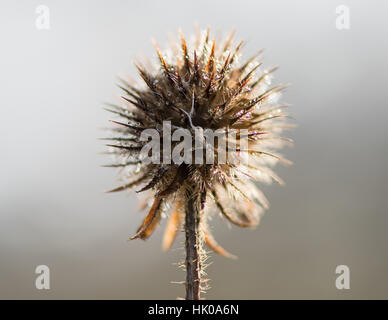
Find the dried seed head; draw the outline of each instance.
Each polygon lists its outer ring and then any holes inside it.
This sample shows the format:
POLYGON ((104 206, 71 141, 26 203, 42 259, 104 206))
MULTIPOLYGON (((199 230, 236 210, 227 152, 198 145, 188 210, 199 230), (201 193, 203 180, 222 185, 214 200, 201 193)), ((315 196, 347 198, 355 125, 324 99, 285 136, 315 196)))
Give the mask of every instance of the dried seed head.
MULTIPOLYGON (((111 105, 109 110, 119 116, 120 121, 113 121, 115 135, 109 139, 115 142, 109 146, 117 161, 109 166, 119 167, 125 184, 110 191, 119 191, 137 187, 139 192, 148 192, 150 209, 138 231, 131 239, 147 239, 159 223, 162 213, 171 207, 171 213, 163 241, 163 248, 168 249, 175 239, 177 230, 184 219, 185 193, 189 188, 198 199, 202 211, 201 226, 205 243, 217 253, 231 257, 211 236, 207 222, 208 213, 217 211, 229 221, 241 227, 254 227, 258 225, 263 209, 268 208, 268 202, 253 181, 268 183, 273 180, 281 183, 280 178, 269 168, 279 161, 287 162, 274 151, 291 141, 278 135, 287 127, 284 121, 286 105, 276 104, 280 93, 285 87, 281 85, 270 86, 272 73, 276 68, 264 70, 257 59, 261 52, 243 63, 239 62, 243 42, 234 44, 233 33, 222 42, 212 40, 208 30, 198 34, 193 40, 191 48, 181 33, 179 50, 174 47, 163 53, 155 43, 158 63, 149 69, 136 65, 144 84, 134 85, 122 80, 123 97, 121 106, 111 105), (205 159, 203 163, 177 162, 163 163, 163 148, 171 142, 171 151, 181 142, 163 139, 168 135, 164 121, 169 121, 173 130, 184 129, 190 132, 212 130, 220 130, 225 134, 212 147, 215 154, 212 163, 206 162, 206 144, 199 146, 205 150, 199 159, 205 159), (145 129, 153 129, 159 134, 161 147, 155 162, 145 162, 142 150, 147 143, 140 137, 145 129), (226 144, 226 158, 224 162, 219 161, 222 138, 226 144), (243 129, 246 134, 245 148, 241 147, 243 129), (247 161, 237 161, 245 156, 249 156, 247 161)), ((197 138, 193 137, 191 142, 194 147, 197 138)))

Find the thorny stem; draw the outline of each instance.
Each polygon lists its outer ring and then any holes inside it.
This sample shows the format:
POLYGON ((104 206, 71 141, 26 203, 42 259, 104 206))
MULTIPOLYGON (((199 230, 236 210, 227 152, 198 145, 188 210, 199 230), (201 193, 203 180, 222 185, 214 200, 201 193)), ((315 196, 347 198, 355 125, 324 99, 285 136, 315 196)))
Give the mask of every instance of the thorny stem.
POLYGON ((185 246, 186 252, 186 263, 185 261, 186 269, 186 300, 200 300, 200 273, 201 269, 200 252, 200 234, 199 230, 200 218, 200 205, 197 196, 193 196, 193 192, 187 189, 186 196, 185 230, 186 242, 185 246))

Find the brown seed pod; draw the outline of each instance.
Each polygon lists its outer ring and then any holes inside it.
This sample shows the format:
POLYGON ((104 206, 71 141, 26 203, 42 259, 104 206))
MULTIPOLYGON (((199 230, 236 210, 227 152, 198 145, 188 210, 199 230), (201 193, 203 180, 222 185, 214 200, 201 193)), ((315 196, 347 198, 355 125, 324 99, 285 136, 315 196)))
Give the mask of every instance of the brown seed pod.
MULTIPOLYGON (((198 209, 197 234, 211 249, 225 256, 232 256, 219 246, 210 233, 207 218, 211 212, 218 212, 230 222, 241 227, 253 227, 258 226, 263 209, 268 208, 268 202, 254 182, 282 182, 270 168, 278 162, 289 163, 274 151, 291 141, 278 135, 288 126, 285 122, 287 105, 277 104, 280 92, 286 87, 280 85, 270 86, 272 74, 277 68, 262 70, 262 63, 257 60, 261 52, 240 64, 240 54, 243 43, 233 44, 233 33, 223 41, 212 40, 209 30, 198 33, 190 46, 181 32, 180 37, 181 52, 178 56, 167 50, 163 53, 155 43, 157 62, 150 70, 136 63, 143 84, 134 85, 122 79, 120 86, 123 92, 122 105, 110 105, 108 110, 119 117, 120 121, 114 121, 114 135, 110 138, 114 143, 109 145, 111 153, 115 154, 116 162, 108 166, 119 167, 124 184, 110 192, 137 188, 138 192, 147 192, 153 200, 148 213, 133 239, 148 239, 160 221, 161 213, 171 207, 173 212, 168 223, 163 243, 165 250, 170 247, 176 236, 176 232, 187 218, 187 203, 192 202, 193 207, 198 209), (192 133, 197 129, 223 131, 226 148, 226 161, 220 162, 220 142, 213 145, 214 157, 213 163, 206 162, 206 144, 204 147, 204 163, 163 163, 163 154, 159 155, 160 163, 147 163, 143 161, 141 150, 148 143, 140 138, 144 129, 153 129, 160 135, 161 151, 168 141, 162 138, 168 134, 163 123, 169 120, 172 129, 185 129, 192 133), (242 130, 246 131, 246 148, 241 147, 242 130), (247 162, 235 161, 245 155, 249 157, 247 162)), ((173 150, 181 141, 170 141, 173 150)), ((196 145, 194 137, 191 145, 196 145)))

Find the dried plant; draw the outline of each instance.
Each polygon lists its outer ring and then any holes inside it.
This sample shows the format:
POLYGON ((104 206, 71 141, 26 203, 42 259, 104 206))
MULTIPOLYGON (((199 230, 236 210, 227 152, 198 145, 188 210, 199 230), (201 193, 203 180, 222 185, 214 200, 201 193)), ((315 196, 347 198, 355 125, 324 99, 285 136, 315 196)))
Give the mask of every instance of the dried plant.
MULTIPOLYGON (((132 239, 148 239, 159 223, 163 213, 170 214, 163 240, 163 248, 169 250, 181 226, 184 230, 186 239, 186 299, 200 299, 200 293, 205 285, 203 278, 203 243, 219 254, 228 257, 234 257, 216 243, 210 232, 208 217, 216 212, 237 226, 250 228, 258 225, 262 211, 268 207, 268 201, 253 181, 268 183, 274 180, 282 184, 282 180, 269 168, 279 161, 288 162, 274 151, 291 141, 278 135, 288 126, 284 119, 286 105, 277 104, 277 99, 284 86, 280 85, 270 87, 271 77, 276 68, 261 71, 257 59, 261 52, 243 63, 239 63, 243 42, 234 45, 233 33, 220 43, 210 39, 209 29, 202 32, 198 30, 192 41, 193 50, 189 48, 184 37, 180 32, 180 44, 174 43, 168 51, 162 52, 155 43, 158 64, 147 67, 135 64, 144 83, 135 85, 128 80, 121 80, 119 87, 123 90, 122 105, 110 105, 109 110, 120 117, 122 121, 112 121, 116 126, 111 130, 116 134, 109 138, 115 144, 109 144, 109 152, 115 155, 116 161, 108 167, 119 167, 124 184, 110 191, 114 192, 138 187, 138 192, 146 192, 150 208, 143 222, 132 239), (247 129, 248 148, 227 149, 227 161, 223 163, 198 164, 182 163, 144 163, 140 152, 146 142, 140 140, 141 131, 148 128, 156 129, 163 138, 163 124, 165 120, 171 121, 172 128, 184 128, 192 131, 197 128, 217 130, 222 128, 226 132, 237 132, 236 141, 227 138, 228 146, 239 141, 239 130, 247 129), (238 163, 231 161, 245 153, 249 156, 249 163, 238 163)), ((179 142, 172 142, 174 147, 179 142)))

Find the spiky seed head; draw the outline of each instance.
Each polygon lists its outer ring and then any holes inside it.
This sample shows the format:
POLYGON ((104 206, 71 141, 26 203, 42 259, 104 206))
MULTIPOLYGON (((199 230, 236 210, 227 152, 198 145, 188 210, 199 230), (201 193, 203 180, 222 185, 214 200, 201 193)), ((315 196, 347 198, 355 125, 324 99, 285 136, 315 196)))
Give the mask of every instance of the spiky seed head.
MULTIPOLYGON (((147 192, 149 211, 137 232, 131 239, 147 239, 158 224, 164 211, 170 211, 170 216, 163 241, 163 248, 168 249, 174 241, 178 229, 184 218, 184 203, 187 190, 198 195, 202 212, 201 224, 205 242, 211 249, 225 256, 231 256, 215 242, 209 231, 207 218, 211 212, 218 212, 230 222, 241 227, 254 227, 258 225, 263 209, 268 208, 268 202, 254 182, 269 183, 273 180, 282 184, 281 180, 270 168, 279 161, 287 162, 275 151, 291 140, 278 136, 286 126, 285 120, 287 105, 278 104, 278 96, 285 86, 279 85, 271 86, 272 73, 277 68, 263 69, 258 59, 261 52, 240 64, 243 42, 234 43, 232 34, 220 42, 212 40, 209 30, 198 32, 189 45, 181 33, 179 42, 163 53, 155 43, 157 63, 147 69, 140 64, 136 64, 142 83, 134 84, 124 79, 119 86, 123 92, 121 105, 110 105, 109 110, 119 117, 120 121, 114 121, 113 136, 109 138, 115 143, 108 145, 116 160, 111 166, 120 168, 123 185, 110 191, 119 191, 137 187, 139 192, 147 192), (217 154, 214 163, 145 163, 142 159, 141 150, 147 142, 141 140, 141 133, 146 129, 154 129, 163 137, 165 133, 164 121, 170 121, 172 129, 182 128, 193 132, 196 128, 226 131, 227 158, 225 162, 217 162, 217 154), (238 143, 241 129, 247 130, 247 148, 232 149, 228 146, 238 143), (244 153, 250 157, 248 163, 234 161, 244 153)), ((171 150, 180 142, 172 141, 171 150)))

